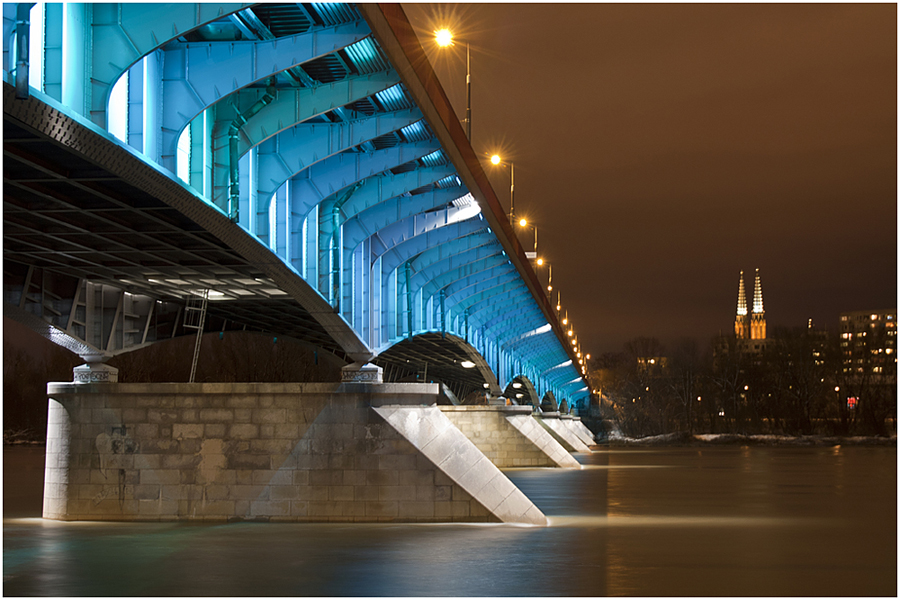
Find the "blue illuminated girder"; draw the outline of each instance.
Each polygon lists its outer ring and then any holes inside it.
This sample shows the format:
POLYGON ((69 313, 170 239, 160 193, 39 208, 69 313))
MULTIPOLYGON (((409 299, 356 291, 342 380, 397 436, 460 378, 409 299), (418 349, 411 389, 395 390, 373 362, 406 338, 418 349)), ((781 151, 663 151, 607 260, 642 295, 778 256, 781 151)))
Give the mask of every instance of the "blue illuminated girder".
MULTIPOLYGON (((439 189, 424 193, 410 196, 396 196, 388 199, 357 214, 349 216, 342 222, 342 242, 345 253, 349 255, 365 239, 397 223, 445 205, 460 197, 461 193, 459 187, 449 189, 439 189)), ((422 173, 425 179, 437 177, 439 180, 451 167, 440 167, 429 173, 422 173)))
POLYGON ((500 244, 492 233, 485 231, 480 233, 472 234, 426 250, 413 258, 410 262, 413 273, 412 279, 413 287, 417 289, 440 272, 455 268, 456 265, 498 254, 507 260, 500 244))
MULTIPOLYGON (((370 96, 399 82, 399 76, 392 70, 365 75, 354 76, 325 85, 309 88, 277 90, 275 99, 247 121, 240 129, 238 137, 238 155, 242 155, 268 138, 313 117, 370 96)), ((230 164, 228 130, 232 121, 261 99, 266 92, 262 89, 251 88, 237 92, 216 103, 216 126, 214 130, 212 148, 214 165, 219 166, 213 170, 213 202, 221 207, 227 206, 228 169, 224 167, 230 164)))
POLYGON ((361 261, 347 261, 343 266, 344 270, 341 311, 347 320, 360 326, 351 311, 356 307, 359 293, 369 293, 376 286, 379 293, 384 289, 383 281, 369 283, 369 266, 395 246, 404 244, 406 240, 426 237, 436 230, 451 227, 455 224, 469 220, 480 211, 478 205, 451 206, 444 209, 430 212, 420 212, 381 228, 366 239, 366 256, 361 257, 361 261), (354 283, 354 269, 362 269, 360 280, 354 283), (355 296, 354 289, 358 292, 355 296))
POLYGON ((311 165, 300 173, 291 178, 289 184, 292 188, 292 193, 302 202, 297 207, 297 212, 306 218, 313 207, 332 195, 336 197, 359 182, 381 174, 388 170, 430 154, 439 148, 439 144, 433 140, 422 142, 408 143, 389 148, 363 153, 342 153, 311 165))
POLYGON ((505 267, 507 271, 516 272, 499 251, 487 256, 479 257, 477 249, 467 252, 457 261, 445 260, 429 269, 430 277, 425 284, 420 286, 425 297, 429 297, 443 289, 449 298, 457 289, 451 286, 464 277, 468 279, 468 286, 478 279, 471 279, 472 275, 480 278, 493 275, 497 267, 505 267))
POLYGON ((107 125, 107 105, 112 86, 129 67, 146 55, 189 31, 252 5, 252 3, 211 4, 206 3, 92 3, 90 78, 91 85, 90 115, 93 122, 105 129, 107 125))
POLYGON ((330 27, 314 28, 302 33, 270 40, 254 41, 200 42, 168 45, 164 52, 164 77, 162 89, 163 122, 162 165, 174 172, 175 149, 179 135, 188 122, 226 96, 243 88, 265 80, 278 73, 346 47, 370 35, 370 30, 364 22, 359 21, 330 27))
POLYGON ((370 117, 335 123, 303 123, 281 132, 257 146, 257 194, 264 198, 270 197, 288 180, 312 164, 351 149, 375 138, 401 129, 421 119, 422 115, 418 109, 408 109, 399 111, 375 114, 370 117))

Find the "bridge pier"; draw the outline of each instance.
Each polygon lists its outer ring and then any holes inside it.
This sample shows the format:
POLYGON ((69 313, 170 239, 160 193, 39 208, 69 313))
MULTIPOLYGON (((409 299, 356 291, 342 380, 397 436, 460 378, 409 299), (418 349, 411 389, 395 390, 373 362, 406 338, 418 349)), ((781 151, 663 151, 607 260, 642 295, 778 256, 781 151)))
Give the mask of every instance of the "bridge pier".
MULTIPOLYGON (((339 384, 206 383, 190 384, 50 383, 43 517, 61 520, 215 520, 405 522, 506 522, 545 525, 545 516, 447 418, 436 405, 438 385, 365 383, 351 379, 339 384)), ((375 380, 372 370, 361 369, 375 380)))
POLYGON ((579 436, 574 433, 572 425, 574 418, 568 415, 563 415, 558 412, 545 412, 535 418, 566 450, 573 452, 590 452, 590 448, 579 436))
POLYGON ((440 406, 440 411, 499 468, 521 467, 556 467, 580 469, 580 463, 572 457, 566 449, 532 417, 532 406, 521 406, 474 405, 470 406, 440 406))

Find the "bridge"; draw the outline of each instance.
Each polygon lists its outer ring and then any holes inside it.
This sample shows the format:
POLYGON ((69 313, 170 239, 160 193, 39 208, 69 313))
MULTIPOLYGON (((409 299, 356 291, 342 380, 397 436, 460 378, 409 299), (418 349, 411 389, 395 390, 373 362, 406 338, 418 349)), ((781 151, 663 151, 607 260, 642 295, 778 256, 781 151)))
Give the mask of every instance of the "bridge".
MULTIPOLYGON (((589 397, 578 343, 564 330, 423 51, 399 5, 315 3, 303 4, 20 3, 3 5, 4 181, 4 315, 26 324, 84 357, 86 382, 110 376, 103 360, 174 336, 245 328, 295 338, 337 356, 358 374, 373 363, 389 384, 424 368, 459 400, 485 389, 495 397, 514 388, 526 391, 522 402, 556 411, 556 400, 589 397)), ((129 448, 125 426, 101 435, 122 437, 114 447, 129 448)))

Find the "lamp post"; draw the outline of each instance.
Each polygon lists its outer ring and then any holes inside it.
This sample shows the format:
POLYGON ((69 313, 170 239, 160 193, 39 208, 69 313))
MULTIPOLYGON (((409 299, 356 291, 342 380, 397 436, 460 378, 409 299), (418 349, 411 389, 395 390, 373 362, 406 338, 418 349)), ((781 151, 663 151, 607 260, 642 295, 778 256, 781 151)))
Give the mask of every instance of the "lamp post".
POLYGON ((499 155, 493 154, 490 159, 493 165, 508 166, 510 171, 510 205, 509 220, 512 225, 515 221, 514 196, 514 163, 511 161, 504 163, 499 155))
MULTIPOLYGON (((534 237, 533 256, 529 257, 528 256, 529 253, 526 252, 526 257, 533 258, 537 260, 542 260, 537 257, 538 245, 538 231, 536 226, 530 225, 526 219, 523 218, 519 220, 518 224, 520 227, 527 228, 525 227, 531 228, 534 232, 534 237)), ((542 262, 537 263, 542 265, 542 262)))
MULTIPOLYGON (((471 86, 470 63, 470 44, 466 40, 466 116, 465 118, 467 138, 471 141, 471 86)), ((436 43, 441 47, 446 47, 454 45, 453 34, 449 29, 443 28, 435 32, 436 43)))

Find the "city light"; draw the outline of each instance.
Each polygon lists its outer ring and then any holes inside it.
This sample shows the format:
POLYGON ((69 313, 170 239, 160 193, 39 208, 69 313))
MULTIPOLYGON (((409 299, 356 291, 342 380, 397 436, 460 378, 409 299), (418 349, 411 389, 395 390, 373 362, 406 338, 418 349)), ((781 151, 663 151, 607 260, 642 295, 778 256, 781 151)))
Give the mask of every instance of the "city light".
POLYGON ((453 37, 452 32, 445 28, 435 31, 435 37, 436 41, 439 46, 444 47, 451 46, 453 43, 453 37))

